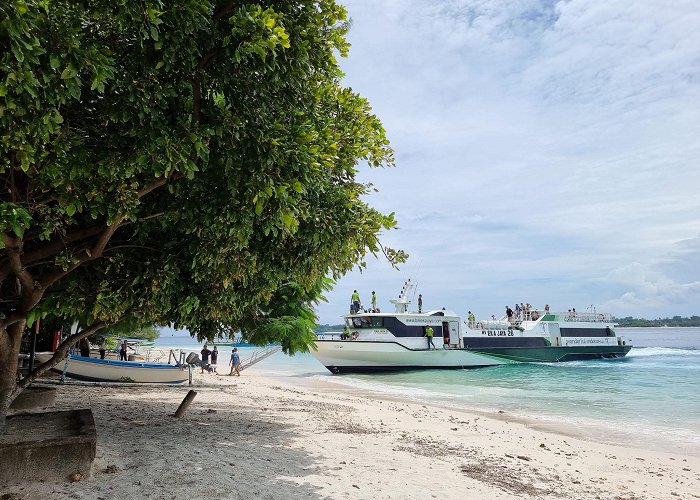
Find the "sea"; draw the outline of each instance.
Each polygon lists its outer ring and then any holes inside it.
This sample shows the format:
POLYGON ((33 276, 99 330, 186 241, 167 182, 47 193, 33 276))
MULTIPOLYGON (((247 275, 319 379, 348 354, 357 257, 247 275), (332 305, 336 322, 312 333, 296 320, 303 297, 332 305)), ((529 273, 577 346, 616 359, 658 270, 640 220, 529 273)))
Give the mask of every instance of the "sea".
MULTIPOLYGON (((515 418, 532 426, 585 437, 600 441, 700 456, 700 328, 616 328, 617 333, 630 339, 634 347, 626 357, 621 359, 579 361, 560 363, 527 363, 461 370, 422 370, 392 373, 333 375, 308 353, 291 356, 277 353, 250 367, 250 371, 298 385, 308 385, 324 380, 376 395, 494 414, 502 418, 515 418)), ((158 338, 156 345, 198 351, 202 346, 186 334, 176 333, 158 338)), ((244 365, 255 348, 239 348, 244 365)), ((220 360, 228 363, 231 347, 222 346, 220 360)))

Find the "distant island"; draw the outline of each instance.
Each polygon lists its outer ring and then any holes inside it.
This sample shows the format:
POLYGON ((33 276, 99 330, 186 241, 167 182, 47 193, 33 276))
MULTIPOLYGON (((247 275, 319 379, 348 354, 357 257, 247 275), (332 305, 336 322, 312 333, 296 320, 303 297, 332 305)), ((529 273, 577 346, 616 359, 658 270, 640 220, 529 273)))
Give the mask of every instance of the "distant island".
POLYGON ((666 326, 671 327, 696 327, 700 326, 700 316, 694 315, 688 318, 677 316, 670 318, 648 319, 628 317, 622 318, 616 318, 615 320, 619 325, 621 327, 662 327, 666 326))
POLYGON ((324 325, 317 325, 317 327, 313 329, 316 334, 328 332, 339 332, 343 330, 343 326, 342 324, 338 324, 334 325, 322 324, 324 325))

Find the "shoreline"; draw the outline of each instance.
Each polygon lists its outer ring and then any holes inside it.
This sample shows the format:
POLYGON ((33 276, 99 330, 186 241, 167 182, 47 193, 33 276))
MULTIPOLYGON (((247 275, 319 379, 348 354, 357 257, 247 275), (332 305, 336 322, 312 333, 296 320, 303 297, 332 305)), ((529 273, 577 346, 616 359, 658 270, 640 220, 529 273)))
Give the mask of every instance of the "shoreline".
MULTIPOLYGON (((329 380, 320 380, 316 378, 293 378, 309 389, 332 393, 336 391, 348 392, 354 396, 377 400, 427 405, 445 410, 477 415, 487 418, 517 423, 534 430, 594 442, 605 442, 619 446, 643 449, 652 448, 669 453, 676 453, 700 458, 700 445, 689 444, 679 436, 673 436, 672 441, 660 436, 666 430, 661 428, 645 428, 646 433, 639 430, 627 430, 621 426, 606 426, 604 421, 590 418, 583 423, 579 421, 556 421, 554 416, 543 417, 527 413, 521 413, 500 409, 494 406, 488 407, 473 406, 463 402, 453 403, 437 398, 420 399, 399 394, 360 387, 350 382, 345 384, 340 380, 336 380, 335 376, 329 380)), ((267 376, 267 378, 278 380, 283 383, 291 383, 291 376, 267 376)))
POLYGON ((17 495, 17 499, 110 498, 118 500, 137 498, 190 498, 195 495, 245 499, 262 498, 351 498, 534 498, 538 497, 648 499, 700 498, 700 457, 596 442, 533 428, 508 414, 485 415, 478 412, 374 394, 330 381, 264 376, 253 368, 236 377, 195 374, 193 389, 199 392, 183 420, 171 417, 190 386, 83 385, 73 384, 60 386, 56 409, 92 407, 98 432, 97 453, 92 478, 71 484, 67 482, 3 485, 2 490, 17 495))

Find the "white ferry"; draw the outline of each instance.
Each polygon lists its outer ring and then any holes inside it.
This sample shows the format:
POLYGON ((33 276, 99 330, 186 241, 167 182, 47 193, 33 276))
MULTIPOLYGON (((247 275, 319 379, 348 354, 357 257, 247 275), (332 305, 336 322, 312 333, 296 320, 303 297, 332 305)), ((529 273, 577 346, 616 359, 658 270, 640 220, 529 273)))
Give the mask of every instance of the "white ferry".
POLYGON ((399 298, 391 300, 397 309, 394 313, 360 312, 343 316, 350 333, 349 339, 338 333, 319 334, 316 342, 317 350, 310 353, 332 373, 385 371, 392 370, 484 367, 519 362, 553 362, 624 357, 632 347, 630 340, 615 333, 615 323, 609 314, 593 313, 559 313, 532 311, 519 320, 503 318, 484 321, 464 321, 452 311, 442 309, 423 312, 408 312, 409 298, 413 285, 407 281, 399 298), (425 331, 429 326, 434 330, 433 343, 436 348, 429 347, 425 331))

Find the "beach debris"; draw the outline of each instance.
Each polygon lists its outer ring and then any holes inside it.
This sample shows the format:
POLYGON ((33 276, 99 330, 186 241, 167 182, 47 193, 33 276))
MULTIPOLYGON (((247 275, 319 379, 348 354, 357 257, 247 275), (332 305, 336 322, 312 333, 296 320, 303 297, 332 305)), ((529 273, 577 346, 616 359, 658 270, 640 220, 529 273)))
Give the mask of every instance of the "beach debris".
POLYGON ((70 482, 77 482, 82 480, 83 479, 83 475, 81 473, 77 472, 70 474, 69 478, 70 482))
POLYGON ((106 466, 104 473, 112 474, 115 473, 119 471, 119 469, 116 465, 112 464, 106 466))
POLYGON ((179 406, 174 415, 174 417, 178 418, 182 418, 194 399, 197 394, 197 392, 193 390, 189 390, 189 391, 179 406))
POLYGON ((544 443, 541 443, 539 447, 547 451, 551 451, 550 450, 544 443))
POLYGON ((352 486, 355 488, 359 489, 361 488, 357 485, 353 484, 352 486))
POLYGON ((524 455, 517 455, 517 458, 523 460, 527 461, 531 461, 531 458, 524 455))
POLYGON ((506 453, 505 456, 509 458, 515 458, 514 456, 506 453))
POLYGON ((506 412, 502 410, 498 410, 499 415, 500 414, 504 414, 506 412))
POLYGON ((209 408, 207 411, 207 413, 215 413, 218 411, 215 409, 209 408))
POLYGON ((451 430, 456 431, 459 429, 457 428, 451 428, 451 430))

